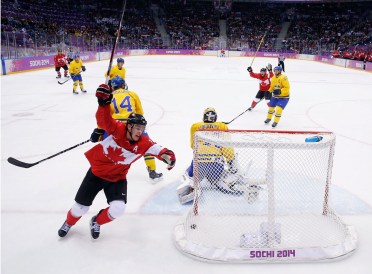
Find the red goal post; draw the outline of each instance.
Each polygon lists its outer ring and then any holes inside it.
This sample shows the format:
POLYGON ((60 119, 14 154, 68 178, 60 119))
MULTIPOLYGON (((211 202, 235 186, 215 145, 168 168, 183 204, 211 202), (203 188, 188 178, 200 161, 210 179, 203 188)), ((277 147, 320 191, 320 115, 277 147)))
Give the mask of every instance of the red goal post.
POLYGON ((194 202, 191 209, 177 224, 174 229, 175 244, 180 251, 197 259, 227 262, 289 262, 323 260, 343 257, 356 249, 357 235, 352 226, 345 225, 332 209, 330 201, 332 190, 331 180, 335 142, 335 134, 330 132, 252 130, 236 130, 220 131, 207 130, 195 132, 194 140, 194 202), (306 142, 305 139, 320 135, 320 142, 306 142))

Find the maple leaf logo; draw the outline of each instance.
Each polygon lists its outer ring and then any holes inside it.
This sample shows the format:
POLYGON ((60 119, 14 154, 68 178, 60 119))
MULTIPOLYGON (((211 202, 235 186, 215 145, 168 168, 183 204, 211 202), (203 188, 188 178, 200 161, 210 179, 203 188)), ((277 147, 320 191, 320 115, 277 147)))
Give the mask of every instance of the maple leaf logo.
POLYGON ((122 150, 120 148, 116 147, 109 146, 107 149, 108 153, 108 157, 113 161, 117 163, 117 162, 121 162, 125 159, 122 154, 122 150))

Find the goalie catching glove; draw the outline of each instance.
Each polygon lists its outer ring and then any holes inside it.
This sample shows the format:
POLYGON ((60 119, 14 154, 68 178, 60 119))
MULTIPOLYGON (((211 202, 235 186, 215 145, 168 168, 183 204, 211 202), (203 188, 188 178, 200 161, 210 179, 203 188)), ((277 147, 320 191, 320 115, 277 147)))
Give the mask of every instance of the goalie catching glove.
POLYGON ((175 164, 176 160, 175 155, 173 151, 167 149, 163 149, 159 154, 159 159, 161 159, 164 163, 168 164, 167 169, 170 170, 175 166, 175 164))
POLYGON ((98 99, 98 104, 101 106, 109 105, 110 104, 113 97, 112 93, 112 89, 108 85, 104 84, 102 84, 97 88, 96 92, 96 96, 98 99))

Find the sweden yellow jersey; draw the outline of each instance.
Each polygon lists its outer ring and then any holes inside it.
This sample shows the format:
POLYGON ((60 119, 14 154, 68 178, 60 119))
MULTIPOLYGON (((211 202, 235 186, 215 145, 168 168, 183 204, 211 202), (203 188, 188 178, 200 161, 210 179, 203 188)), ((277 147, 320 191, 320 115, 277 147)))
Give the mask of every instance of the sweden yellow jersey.
POLYGON ((143 115, 144 113, 141 102, 138 95, 133 91, 126 90, 122 89, 118 89, 114 91, 113 92, 113 97, 112 101, 110 105, 112 116, 114 119, 119 120, 127 119, 130 113, 135 112, 135 113, 143 115))
MULTIPOLYGON (((200 158, 197 160, 200 162, 208 162, 217 161, 223 156, 229 161, 234 158, 234 152, 232 148, 228 148, 220 147, 214 145, 207 142, 202 142, 198 144, 197 153, 200 158)), ((197 130, 219 130, 223 131, 228 129, 227 125, 221 122, 206 123, 204 122, 195 123, 191 126, 190 133, 190 144, 192 149, 194 149, 194 135, 197 130)))
POLYGON ((282 74, 277 77, 275 74, 271 79, 271 84, 269 90, 271 92, 274 90, 279 89, 281 90, 281 94, 279 95, 275 95, 273 94, 274 97, 281 98, 289 98, 290 96, 290 85, 288 79, 286 75, 285 75, 282 74))
MULTIPOLYGON (((110 79, 111 81, 114 77, 118 76, 124 79, 125 81, 126 74, 126 70, 123 66, 120 70, 118 66, 119 65, 115 65, 111 68, 110 73, 110 79)), ((107 71, 105 74, 105 78, 107 75, 107 71)))
POLYGON ((75 59, 72 61, 71 61, 69 69, 69 73, 72 74, 79 74, 81 72, 83 64, 82 60, 80 58, 78 62, 77 63, 75 59))

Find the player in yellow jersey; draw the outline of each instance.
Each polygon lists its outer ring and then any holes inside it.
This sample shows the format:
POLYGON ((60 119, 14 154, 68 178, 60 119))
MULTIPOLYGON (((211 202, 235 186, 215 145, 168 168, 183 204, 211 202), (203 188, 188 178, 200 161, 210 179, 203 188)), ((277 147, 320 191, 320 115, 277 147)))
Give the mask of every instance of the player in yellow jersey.
MULTIPOLYGON (((217 147, 206 142, 203 142, 198 145, 197 155, 201 158, 198 162, 198 173, 203 176, 213 185, 219 190, 227 194, 235 194, 240 195, 243 193, 235 190, 222 181, 226 175, 225 166, 227 163, 227 172, 234 175, 238 171, 235 165, 235 154, 232 148, 217 147)), ((190 132, 190 144, 192 149, 194 149, 194 135, 197 130, 219 130, 224 131, 229 129, 226 124, 222 122, 217 122, 217 114, 214 108, 208 107, 210 108, 205 109, 203 115, 203 122, 194 123, 191 127, 190 132)), ((194 196, 193 189, 194 191, 193 179, 194 171, 193 169, 194 165, 193 160, 186 172, 186 176, 183 176, 181 185, 177 189, 178 196, 181 204, 184 204, 193 200, 194 196)), ((203 178, 199 178, 200 182, 203 178)))
MULTIPOLYGON (((125 80, 118 76, 117 76, 112 79, 111 83, 113 90, 113 98, 110 105, 112 117, 117 120, 125 122, 130 114, 134 112, 138 114, 144 115, 144 113, 140 99, 138 95, 134 91, 126 90, 124 89, 125 85, 125 80)), ((156 173, 156 165, 154 156, 150 155, 145 155, 144 157, 148 172, 149 172, 149 176, 152 180, 153 183, 156 183, 162 179, 163 173, 156 173)), ((90 141, 97 142, 102 140, 108 136, 103 129, 96 128, 91 135, 90 141)), ((148 136, 147 132, 142 133, 148 136)))
MULTIPOLYGON (((117 64, 112 67, 110 71, 110 73, 108 85, 111 86, 111 81, 114 77, 118 76, 125 80, 126 78, 126 70, 124 67, 124 59, 122 58, 118 58, 117 60, 117 64)), ((126 85, 125 89, 128 89, 127 85, 125 84, 126 85)), ((107 71, 105 74, 105 78, 107 75, 107 71)))
POLYGON ((282 74, 282 67, 278 66, 274 68, 274 72, 275 76, 271 78, 271 84, 269 90, 273 95, 270 101, 268 111, 267 118, 264 122, 266 125, 270 122, 275 111, 275 116, 274 121, 272 124, 272 128, 276 127, 281 117, 282 112, 285 108, 289 100, 290 96, 290 85, 287 76, 282 74))
POLYGON ((74 54, 74 59, 70 64, 69 70, 71 78, 72 78, 73 82, 73 94, 78 94, 78 92, 76 91, 78 84, 80 87, 81 91, 85 93, 87 91, 84 89, 83 82, 81 74, 81 71, 85 71, 86 69, 83 63, 78 54, 76 54, 75 56, 74 54))

